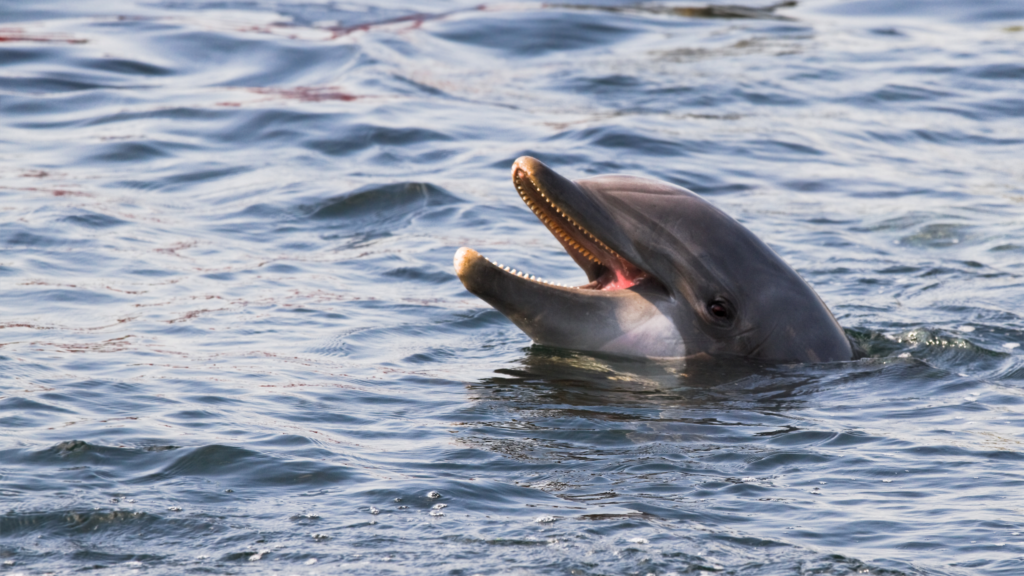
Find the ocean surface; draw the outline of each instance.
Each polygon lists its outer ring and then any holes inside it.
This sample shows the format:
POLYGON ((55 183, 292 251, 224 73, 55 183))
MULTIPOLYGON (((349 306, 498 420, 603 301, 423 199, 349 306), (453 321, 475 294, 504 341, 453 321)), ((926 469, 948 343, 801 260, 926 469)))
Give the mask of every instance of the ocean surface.
POLYGON ((50 574, 1024 575, 1024 4, 1018 0, 813 0, 762 11, 696 3, 259 0, 192 1, 0 0, 0 576, 50 574), (617 172, 660 178, 692 189, 744 223, 809 281, 869 358, 838 364, 747 366, 728 361, 702 367, 595 356, 535 346, 504 317, 464 290, 452 271, 452 256, 461 245, 549 280, 583 284, 583 274, 520 200, 509 179, 510 164, 520 155, 534 155, 570 178, 617 172))

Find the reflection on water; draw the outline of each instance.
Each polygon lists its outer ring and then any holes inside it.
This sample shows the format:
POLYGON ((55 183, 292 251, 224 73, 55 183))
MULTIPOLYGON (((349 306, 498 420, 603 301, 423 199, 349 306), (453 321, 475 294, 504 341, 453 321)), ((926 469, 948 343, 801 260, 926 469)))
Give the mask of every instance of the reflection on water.
POLYGON ((1024 549, 1020 496, 1022 447, 1022 195, 1024 9, 1019 2, 808 2, 799 5, 593 2, 565 4, 218 2, 53 2, 4 5, 0 45, 0 572, 295 573, 1018 574, 1024 549), (831 365, 759 365, 732 358, 691 362, 643 362, 534 347, 505 318, 465 292, 451 270, 452 253, 462 244, 553 281, 580 284, 582 274, 519 200, 507 176, 511 161, 532 154, 571 177, 623 171, 668 180, 699 192, 762 237, 815 287, 868 358, 831 365))

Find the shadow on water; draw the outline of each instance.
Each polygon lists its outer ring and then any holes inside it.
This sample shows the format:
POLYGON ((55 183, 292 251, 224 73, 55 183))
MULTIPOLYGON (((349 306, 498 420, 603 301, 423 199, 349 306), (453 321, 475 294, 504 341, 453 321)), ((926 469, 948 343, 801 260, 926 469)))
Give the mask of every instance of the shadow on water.
POLYGON ((707 410, 749 409, 775 411, 796 408, 814 400, 814 392, 840 386, 844 383, 877 376, 881 372, 907 369, 945 372, 924 362, 890 354, 902 348, 899 343, 877 336, 882 342, 876 346, 888 353, 879 353, 857 361, 810 365, 758 362, 739 357, 719 358, 704 356, 682 360, 656 360, 634 359, 563 350, 536 345, 527 348, 514 367, 501 368, 495 371, 497 375, 480 381, 473 389, 492 390, 499 396, 515 388, 531 398, 519 397, 517 401, 567 405, 571 406, 678 407, 707 410))
POLYGON ((773 380, 772 376, 783 372, 780 368, 739 358, 721 359, 706 357, 683 360, 647 360, 583 353, 535 345, 528 348, 516 367, 496 370, 500 375, 482 382, 499 386, 515 385, 549 389, 554 396, 548 400, 576 405, 639 405, 664 401, 692 403, 715 402, 716 390, 732 387, 757 387, 773 380))

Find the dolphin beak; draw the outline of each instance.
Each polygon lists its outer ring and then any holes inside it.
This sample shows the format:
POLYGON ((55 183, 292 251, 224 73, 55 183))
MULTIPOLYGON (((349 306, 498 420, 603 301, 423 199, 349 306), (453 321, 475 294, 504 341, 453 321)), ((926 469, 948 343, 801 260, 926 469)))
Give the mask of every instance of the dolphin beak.
POLYGON ((618 290, 630 288, 651 279, 650 275, 611 248, 602 240, 602 236, 616 225, 608 218, 597 217, 603 214, 587 191, 534 158, 525 156, 516 160, 512 169, 512 180, 523 201, 563 246, 567 252, 586 274, 591 283, 580 288, 599 290, 618 290), (593 231, 584 224, 589 220, 593 220, 593 231), (589 213, 590 218, 583 218, 583 213, 589 213))
POLYGON ((680 355, 685 347, 669 313, 672 303, 664 287, 655 279, 621 256, 601 239, 600 229, 605 220, 584 216, 599 213, 589 192, 532 158, 522 157, 513 166, 513 183, 524 202, 587 274, 589 283, 573 287, 550 282, 493 262, 468 247, 459 248, 454 257, 455 272, 468 291, 488 303, 508 318, 536 343, 565 348, 628 355, 641 351, 648 357, 670 357, 680 355), (583 224, 592 219, 598 229, 591 233, 583 224))
POLYGON ((583 290, 552 284, 490 261, 471 248, 463 247, 455 253, 454 266, 457 276, 468 291, 486 302, 505 315, 531 336, 537 332, 536 328, 551 321, 552 314, 560 311, 559 302, 572 297, 581 298, 583 290))

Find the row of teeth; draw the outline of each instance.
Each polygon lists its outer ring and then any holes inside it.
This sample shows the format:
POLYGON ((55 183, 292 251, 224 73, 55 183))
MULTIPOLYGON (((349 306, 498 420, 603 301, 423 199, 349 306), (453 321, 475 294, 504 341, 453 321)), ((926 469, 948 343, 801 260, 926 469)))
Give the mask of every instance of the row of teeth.
POLYGON ((548 285, 566 288, 576 288, 575 286, 571 286, 556 282, 550 282, 538 277, 520 272, 507 266, 502 265, 485 257, 487 261, 500 269, 525 279, 548 285))
MULTIPOLYGON (((526 204, 545 225, 549 227, 558 237, 580 252, 591 261, 601 263, 598 259, 576 241, 558 225, 551 222, 549 218, 537 209, 533 200, 523 189, 519 179, 515 179, 515 185, 517 190, 526 204)), ((605 250, 618 258, 619 255, 581 226, 565 213, 545 195, 541 188, 531 181, 534 188, 541 196, 557 213, 605 250)))

